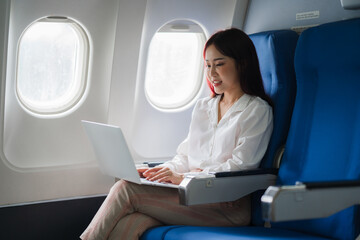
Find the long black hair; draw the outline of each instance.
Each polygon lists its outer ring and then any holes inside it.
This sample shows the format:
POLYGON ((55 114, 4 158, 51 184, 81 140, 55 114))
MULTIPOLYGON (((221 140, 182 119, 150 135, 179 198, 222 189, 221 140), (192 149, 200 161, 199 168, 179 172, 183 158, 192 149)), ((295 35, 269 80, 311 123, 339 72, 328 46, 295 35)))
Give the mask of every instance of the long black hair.
MULTIPOLYGON (((255 96, 257 96, 268 102, 272 107, 272 100, 265 92, 261 74, 259 64, 258 58, 255 47, 252 41, 248 36, 248 35, 239 29, 231 28, 232 29, 223 30, 216 33, 212 35, 206 43, 204 49, 204 57, 207 48, 211 45, 214 45, 217 50, 223 55, 234 59, 236 63, 239 75, 239 79, 240 85, 244 93, 255 96)), ((214 89, 208 78, 207 81, 213 96, 217 95, 214 90, 214 89)))

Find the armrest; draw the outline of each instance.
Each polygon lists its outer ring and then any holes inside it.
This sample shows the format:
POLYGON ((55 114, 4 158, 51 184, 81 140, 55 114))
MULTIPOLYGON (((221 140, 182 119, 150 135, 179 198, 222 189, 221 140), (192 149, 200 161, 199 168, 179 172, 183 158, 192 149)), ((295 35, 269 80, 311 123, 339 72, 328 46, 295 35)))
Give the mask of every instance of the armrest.
POLYGON ((236 172, 224 172, 211 174, 207 177, 202 176, 198 178, 195 176, 188 176, 180 183, 179 190, 180 204, 187 205, 191 205, 211 203, 221 202, 234 201, 240 198, 258 190, 265 189, 271 185, 275 184, 277 176, 273 170, 272 171, 264 169, 253 170, 236 172))
POLYGON ((268 221, 284 221, 308 219, 327 217, 337 212, 356 204, 360 204, 360 181, 335 181, 331 182, 318 182, 298 183, 292 186, 282 186, 278 187, 274 186, 270 186, 262 197, 261 199, 262 205, 263 218, 268 221))

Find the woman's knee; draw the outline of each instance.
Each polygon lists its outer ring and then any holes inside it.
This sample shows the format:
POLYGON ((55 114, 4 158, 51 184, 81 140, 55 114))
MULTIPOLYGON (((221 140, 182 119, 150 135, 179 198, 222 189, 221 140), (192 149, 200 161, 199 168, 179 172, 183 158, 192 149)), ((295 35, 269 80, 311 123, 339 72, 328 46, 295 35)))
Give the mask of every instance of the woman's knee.
POLYGON ((137 188, 139 188, 140 185, 126 181, 127 180, 119 180, 114 184, 110 190, 110 194, 124 195, 127 196, 132 195, 138 191, 137 188))
POLYGON ((127 185, 127 182, 125 180, 121 180, 121 178, 119 181, 115 182, 116 183, 112 186, 111 190, 117 190, 122 188, 127 185))

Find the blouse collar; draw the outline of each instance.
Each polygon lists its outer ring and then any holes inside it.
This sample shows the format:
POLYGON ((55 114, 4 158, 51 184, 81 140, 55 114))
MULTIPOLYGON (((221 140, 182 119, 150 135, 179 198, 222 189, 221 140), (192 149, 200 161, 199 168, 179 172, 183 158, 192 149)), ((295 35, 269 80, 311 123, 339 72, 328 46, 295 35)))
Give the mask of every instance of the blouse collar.
MULTIPOLYGON (((226 119, 229 116, 234 112, 242 112, 248 105, 251 99, 251 95, 245 94, 239 98, 229 109, 223 117, 222 119, 226 119)), ((209 117, 212 123, 217 125, 218 114, 218 110, 219 102, 221 98, 221 95, 217 95, 217 96, 212 99, 212 100, 208 102, 209 108, 209 117)))

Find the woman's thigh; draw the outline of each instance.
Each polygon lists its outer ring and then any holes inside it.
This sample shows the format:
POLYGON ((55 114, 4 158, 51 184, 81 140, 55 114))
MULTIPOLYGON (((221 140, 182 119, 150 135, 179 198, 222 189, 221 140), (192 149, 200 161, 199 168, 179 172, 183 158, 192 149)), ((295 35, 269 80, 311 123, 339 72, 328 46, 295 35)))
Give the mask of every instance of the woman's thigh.
POLYGON ((234 202, 219 203, 195 205, 193 206, 184 206, 179 203, 179 197, 177 189, 140 185, 129 183, 128 188, 133 192, 135 197, 131 200, 135 211, 143 213, 156 219, 165 224, 195 225, 200 226, 233 226, 248 225, 250 221, 250 213, 251 209, 249 197, 245 197, 234 202))

